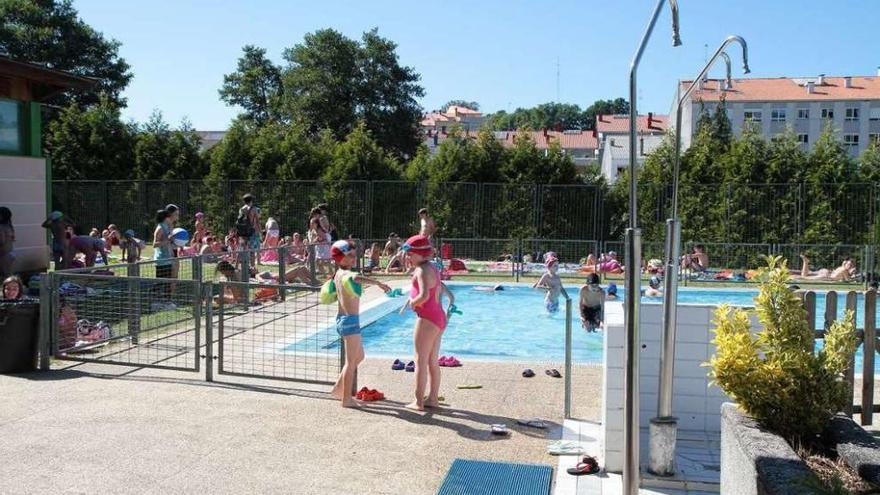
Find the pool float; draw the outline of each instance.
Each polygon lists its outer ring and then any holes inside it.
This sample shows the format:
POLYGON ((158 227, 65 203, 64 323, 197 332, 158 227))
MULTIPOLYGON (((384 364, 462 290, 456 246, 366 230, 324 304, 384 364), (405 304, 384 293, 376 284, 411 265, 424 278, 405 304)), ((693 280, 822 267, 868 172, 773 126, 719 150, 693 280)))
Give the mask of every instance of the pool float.
MULTIPOLYGON (((319 294, 319 302, 322 304, 331 304, 337 301, 339 288, 336 283, 335 277, 330 279, 322 285, 319 294)), ((341 289, 354 296, 361 297, 363 290, 362 285, 355 280, 357 275, 351 272, 347 272, 341 275, 341 289)))

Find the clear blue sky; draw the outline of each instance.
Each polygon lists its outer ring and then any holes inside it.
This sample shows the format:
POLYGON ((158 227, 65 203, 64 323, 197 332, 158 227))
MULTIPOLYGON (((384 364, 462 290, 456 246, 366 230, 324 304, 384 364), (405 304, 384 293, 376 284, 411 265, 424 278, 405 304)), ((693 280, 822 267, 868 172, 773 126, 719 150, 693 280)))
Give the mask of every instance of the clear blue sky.
MULTIPOLYGON (((131 65, 135 76, 126 93, 130 105, 123 115, 142 121, 156 108, 173 124, 186 117, 200 130, 224 130, 238 110, 224 105, 216 95, 224 74, 233 70, 243 44, 265 47, 275 63, 280 63, 282 50, 301 41, 305 33, 329 26, 353 38, 373 27, 397 43, 401 61, 419 71, 426 94, 421 103, 429 111, 452 99, 477 100, 487 112, 556 100, 557 58, 560 66, 559 100, 584 106, 599 98, 627 97, 629 63, 655 2, 651 0, 479 1, 445 0, 424 3, 405 0, 342 1, 242 0, 159 0, 135 2, 114 0, 74 0, 83 19, 106 35, 122 42, 121 53, 131 65)), ((692 78, 702 66, 708 43, 710 54, 727 34, 741 34, 749 43, 753 76, 875 74, 880 61, 880 42, 876 31, 880 2, 874 0, 806 1, 775 0, 680 0, 682 46, 672 49, 669 8, 662 14, 640 69, 639 111, 669 112, 676 79, 692 78)), ((739 54, 731 54, 739 74, 739 54)), ((723 74, 721 66, 713 74, 723 74)))

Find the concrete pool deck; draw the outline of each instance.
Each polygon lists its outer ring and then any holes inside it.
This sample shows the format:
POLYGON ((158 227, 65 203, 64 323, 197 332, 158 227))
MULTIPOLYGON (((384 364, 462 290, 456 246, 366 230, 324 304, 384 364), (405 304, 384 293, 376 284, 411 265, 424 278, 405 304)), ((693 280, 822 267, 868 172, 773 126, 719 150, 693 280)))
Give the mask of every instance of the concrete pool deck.
MULTIPOLYGON (((466 363, 464 367, 444 370, 446 407, 435 413, 416 413, 402 407, 411 398, 413 374, 391 371, 387 360, 367 360, 359 372, 361 384, 381 389, 389 399, 355 410, 343 409, 325 394, 326 387, 218 376, 216 383, 206 383, 200 374, 89 364, 61 363, 50 372, 0 376, 0 475, 5 493, 251 493, 284 492, 340 494, 434 494, 455 457, 557 465, 557 459, 544 453, 547 444, 561 436, 563 381, 546 376, 540 363, 466 363), (551 424, 546 431, 516 425, 516 419, 542 417, 551 424), (492 437, 488 428, 492 423, 506 423, 513 433, 507 438, 492 437), (519 376, 524 365, 534 368, 539 375, 528 380, 519 376), (456 384, 480 383, 480 390, 458 390, 456 384)), ((601 368, 581 365, 573 371, 575 417, 596 421, 601 407, 601 368)))

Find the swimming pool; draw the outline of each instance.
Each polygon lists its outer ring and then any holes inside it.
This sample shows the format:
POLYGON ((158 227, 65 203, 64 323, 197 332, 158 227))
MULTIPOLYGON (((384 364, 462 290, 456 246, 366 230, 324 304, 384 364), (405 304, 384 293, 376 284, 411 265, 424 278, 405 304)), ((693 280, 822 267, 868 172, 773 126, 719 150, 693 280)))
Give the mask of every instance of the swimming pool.
MULTIPOLYGON (((456 297, 456 304, 464 314, 452 316, 442 342, 441 354, 454 355, 461 359, 478 360, 532 362, 561 362, 564 358, 565 312, 562 304, 559 312, 550 314, 544 308, 543 293, 525 285, 505 285, 505 290, 490 292, 474 290, 480 284, 449 284, 456 297)), ((363 317, 363 340, 367 356, 397 358, 409 360, 413 354, 412 334, 415 318, 412 310, 400 315, 397 310, 404 302, 404 297, 385 301, 367 312, 371 316, 363 317)), ((566 286, 574 305, 572 341, 572 355, 575 363, 601 363, 604 334, 600 332, 590 334, 582 330, 576 310, 577 286, 566 286)), ((746 289, 700 289, 680 288, 678 300, 679 304, 727 304, 751 307, 757 291, 746 289)), ((817 325, 824 320, 825 292, 817 293, 817 325)), ((660 304, 663 299, 643 297, 643 304, 660 304)), ((838 303, 839 316, 843 314, 845 302, 841 297, 838 303)), ((861 369, 861 352, 856 357, 857 369, 861 369)), ((287 350, 294 350, 298 344, 287 345, 287 350)), ((864 315, 859 313, 858 324, 863 322, 864 315)), ((324 332, 336 333, 334 328, 327 328, 324 332)), ((861 296, 859 307, 863 307, 861 296)))

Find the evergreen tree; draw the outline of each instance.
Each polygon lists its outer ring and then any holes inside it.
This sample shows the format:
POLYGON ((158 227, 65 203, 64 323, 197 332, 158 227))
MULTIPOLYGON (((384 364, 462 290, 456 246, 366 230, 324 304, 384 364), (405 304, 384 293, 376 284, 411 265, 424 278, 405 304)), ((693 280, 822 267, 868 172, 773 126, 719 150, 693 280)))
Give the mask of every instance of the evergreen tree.
POLYGON ((85 180, 130 179, 134 174, 134 145, 136 138, 136 130, 132 124, 122 123, 119 109, 108 97, 102 97, 94 107, 85 110, 74 104, 70 104, 59 112, 57 117, 47 124, 45 136, 47 154, 51 157, 53 180, 85 180))
POLYGON ((854 239, 853 224, 857 220, 847 215, 847 206, 855 199, 848 194, 846 183, 852 181, 855 176, 855 169, 848 150, 837 137, 833 125, 829 122, 824 129, 809 155, 805 189, 805 199, 806 219, 803 237, 805 243, 838 243, 842 239, 854 239))
POLYGON ((261 125, 277 117, 277 110, 282 90, 282 85, 280 68, 276 66, 266 58, 266 50, 252 45, 247 45, 243 47, 243 55, 239 58, 235 72, 225 75, 223 85, 219 91, 220 99, 230 105, 236 105, 242 107, 245 111, 243 116, 261 125))

